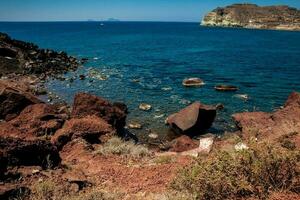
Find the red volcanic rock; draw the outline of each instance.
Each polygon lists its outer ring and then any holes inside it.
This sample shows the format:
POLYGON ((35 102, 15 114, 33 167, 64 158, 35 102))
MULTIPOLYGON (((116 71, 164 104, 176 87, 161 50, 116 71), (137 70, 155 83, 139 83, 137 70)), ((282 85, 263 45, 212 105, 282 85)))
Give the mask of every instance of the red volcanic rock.
POLYGON ((174 131, 183 134, 191 135, 195 135, 200 133, 210 128, 216 116, 216 109, 214 106, 210 106, 202 104, 198 102, 196 102, 174 114, 168 117, 167 122, 174 131))
POLYGON ((180 137, 175 139, 170 143, 172 143, 171 147, 169 151, 176 152, 182 152, 194 149, 198 147, 197 143, 196 143, 189 137, 184 135, 180 137))
POLYGON ((127 107, 125 104, 119 103, 112 104, 106 100, 100 97, 99 97, 85 93, 79 93, 75 96, 74 101, 72 113, 72 117, 78 117, 76 118, 84 117, 90 115, 96 115, 100 117, 117 129, 121 129, 125 126, 126 122, 127 111, 127 107))
POLYGON ((288 99, 285 104, 285 107, 295 104, 298 105, 296 104, 300 105, 300 93, 296 92, 292 92, 289 96, 288 99))
POLYGON ((61 111, 61 106, 57 105, 39 104, 35 104, 27 107, 21 112, 19 116, 9 122, 13 126, 18 128, 24 135, 41 136, 46 135, 50 135, 54 134, 57 130, 61 128, 64 122, 64 121, 68 119, 68 115, 65 111, 61 111))
POLYGON ((7 122, 1 122, 0 125, 0 137, 6 138, 5 137, 21 138, 25 138, 27 136, 23 134, 22 133, 19 129, 15 127, 11 124, 7 122))
POLYGON ((20 165, 28 166, 32 166, 34 165, 41 166, 44 168, 51 168, 57 166, 61 161, 58 150, 55 146, 48 141, 36 139, 37 140, 24 140, 17 138, 13 138, 5 137, 7 138, 0 137, 0 160, 6 160, 7 166, 22 166, 20 165))
POLYGON ((0 119, 4 119, 9 120, 17 116, 23 109, 29 105, 36 104, 36 103, 40 103, 43 102, 36 97, 31 94, 20 89, 15 87, 13 87, 1 81, 0 82, 0 119))
POLYGON ((99 140, 99 137, 113 132, 111 125, 110 125, 104 120, 94 115, 92 116, 88 116, 81 118, 74 118, 67 121, 65 123, 62 129, 58 130, 52 138, 52 142, 57 146, 60 148, 70 141, 71 140, 77 138, 83 138, 89 141, 99 140))
POLYGON ((261 140, 271 142, 280 140, 280 138, 289 137, 295 144, 299 149, 300 145, 300 106, 299 101, 300 93, 292 93, 289 97, 284 107, 278 110, 273 113, 257 112, 249 112, 234 114, 232 118, 236 121, 237 125, 242 131, 243 137, 247 138, 254 137, 261 141, 261 140))

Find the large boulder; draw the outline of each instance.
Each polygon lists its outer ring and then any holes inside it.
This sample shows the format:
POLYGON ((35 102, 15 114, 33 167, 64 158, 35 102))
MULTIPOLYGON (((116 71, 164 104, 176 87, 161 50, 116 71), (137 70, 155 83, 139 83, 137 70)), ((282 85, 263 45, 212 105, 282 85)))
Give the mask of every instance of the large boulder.
POLYGON ((112 104, 108 101, 100 97, 93 95, 85 93, 79 93, 75 96, 74 100, 72 113, 72 117, 80 118, 83 117, 90 115, 95 115, 102 118, 118 130, 122 129, 125 125, 126 123, 127 111, 127 107, 126 105, 122 103, 118 103, 112 104))
POLYGON ((0 82, 0 119, 4 119, 9 120, 17 116, 23 109, 29 105, 40 103, 43 102, 31 94, 20 89, 15 87, 12 87, 1 81, 0 82))
POLYGON ((167 119, 167 123, 170 127, 171 129, 180 134, 193 135, 197 135, 204 132, 205 130, 209 129, 212 125, 216 116, 216 110, 215 106, 211 106, 202 104, 200 102, 196 102, 181 110, 177 113, 170 115, 167 119))
POLYGON ((289 97, 286 102, 284 107, 272 113, 260 112, 247 112, 234 114, 233 117, 238 127, 241 131, 243 137, 247 139, 251 138, 255 138, 260 141, 277 142, 283 141, 288 138, 296 147, 300 148, 300 93, 293 92, 289 97))
POLYGON ((49 135, 53 135, 57 130, 61 128, 63 124, 69 117, 67 109, 63 106, 59 105, 39 104, 35 104, 27 107, 21 112, 19 116, 8 122, 12 125, 20 130, 23 135, 40 136, 49 135))
POLYGON ((88 116, 81 118, 73 118, 65 122, 65 123, 62 129, 58 130, 52 138, 52 143, 53 143, 60 149, 67 143, 72 140, 78 138, 82 138, 86 140, 91 143, 99 141, 101 136, 113 133, 113 130, 110 124, 109 124, 104 120, 94 115, 92 116, 88 116))
POLYGON ((58 150, 51 142, 44 140, 37 139, 35 140, 25 140, 17 138, 5 137, 0 137, 0 156, 1 156, 0 160, 5 160, 7 166, 40 166, 44 168, 52 168, 58 165, 61 161, 58 150))

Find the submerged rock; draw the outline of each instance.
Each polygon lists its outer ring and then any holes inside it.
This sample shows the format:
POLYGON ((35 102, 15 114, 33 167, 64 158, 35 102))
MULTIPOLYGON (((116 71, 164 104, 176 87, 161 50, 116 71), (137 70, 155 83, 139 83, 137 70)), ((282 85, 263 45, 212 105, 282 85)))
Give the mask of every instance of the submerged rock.
POLYGON ((156 133, 151 133, 147 136, 152 139, 157 139, 158 138, 158 134, 156 133))
POLYGON ((128 124, 128 128, 133 129, 142 129, 142 125, 140 123, 134 122, 132 122, 128 124))
POLYGON ((247 101, 249 98, 250 97, 246 94, 236 94, 238 95, 234 95, 234 97, 241 99, 245 101, 247 101))
POLYGON ((144 111, 148 111, 152 109, 152 106, 149 104, 143 103, 139 105, 139 109, 144 111))
POLYGON ((203 86, 205 84, 204 81, 199 78, 187 78, 185 79, 184 79, 182 83, 184 85, 182 86, 191 87, 196 87, 203 86))
POLYGON ((173 114, 168 117, 166 121, 170 128, 179 134, 194 135, 200 134, 211 127, 214 120, 216 116, 216 110, 215 106, 210 106, 202 104, 199 102, 195 102, 177 113, 173 114))
POLYGON ((216 87, 215 85, 215 90, 220 91, 237 91, 238 89, 238 87, 230 85, 217 85, 216 87))

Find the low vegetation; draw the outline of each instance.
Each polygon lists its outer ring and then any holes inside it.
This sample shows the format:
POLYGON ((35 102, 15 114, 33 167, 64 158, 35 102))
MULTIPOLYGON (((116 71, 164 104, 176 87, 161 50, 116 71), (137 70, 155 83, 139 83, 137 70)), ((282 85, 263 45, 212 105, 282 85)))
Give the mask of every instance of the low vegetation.
POLYGON ((138 158, 139 157, 144 157, 150 155, 150 151, 146 147, 141 145, 137 145, 134 143, 130 141, 124 141, 121 139, 117 137, 113 137, 101 147, 100 148, 97 152, 98 153, 102 155, 118 155, 129 156, 138 158))
POLYGON ((219 152, 210 155, 208 159, 202 159, 197 161, 195 165, 189 166, 182 170, 172 183, 171 187, 178 191, 192 194, 195 199, 215 200, 228 199, 234 199, 248 197, 254 197, 260 199, 266 199, 270 193, 276 191, 280 191, 300 193, 300 156, 299 151, 284 150, 264 144, 254 144, 248 149, 232 153, 224 152, 219 152))
POLYGON ((175 160, 174 156, 159 156, 155 158, 154 161, 155 164, 168 164, 174 162, 175 160))
POLYGON ((56 191, 57 189, 55 183, 51 181, 40 181, 42 182, 38 182, 34 185, 32 197, 31 199, 34 200, 52 200, 54 195, 56 195, 56 191))

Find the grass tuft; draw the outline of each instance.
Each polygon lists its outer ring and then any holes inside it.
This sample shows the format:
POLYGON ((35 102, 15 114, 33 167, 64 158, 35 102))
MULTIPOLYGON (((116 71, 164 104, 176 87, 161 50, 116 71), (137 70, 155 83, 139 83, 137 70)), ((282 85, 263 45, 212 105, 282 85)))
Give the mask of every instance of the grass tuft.
POLYGON ((32 200, 52 200, 55 193, 56 188, 55 184, 51 181, 44 181, 40 182, 37 182, 34 186, 33 190, 34 194, 32 196, 32 200))
POLYGON ((102 155, 122 155, 136 157, 136 158, 140 157, 144 157, 150 155, 150 151, 145 147, 141 145, 137 145, 130 141, 124 141, 117 137, 113 137, 104 144, 103 145, 103 146, 96 152, 102 155))

